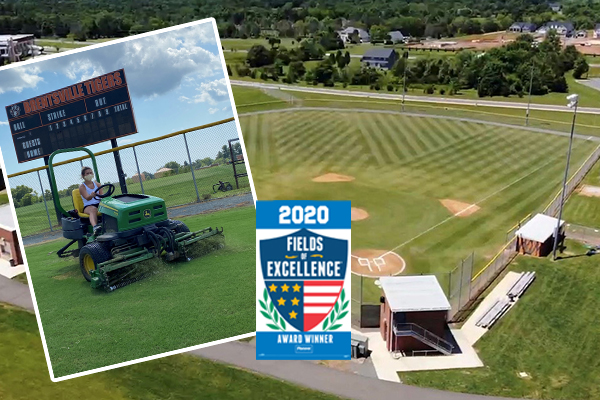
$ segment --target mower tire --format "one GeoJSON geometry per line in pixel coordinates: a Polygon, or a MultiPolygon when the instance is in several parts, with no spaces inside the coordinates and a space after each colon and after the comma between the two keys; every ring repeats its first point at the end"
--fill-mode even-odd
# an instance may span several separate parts
{"type": "Polygon", "coordinates": [[[187,225],[180,221],[175,220],[176,225],[174,229],[175,233],[179,233],[186,232],[184,233],[190,232],[189,227],[188,229],[187,225]]]}
{"type": "Polygon", "coordinates": [[[106,246],[102,243],[95,241],[81,247],[79,257],[81,271],[85,279],[89,282],[91,279],[90,271],[97,269],[98,264],[105,262],[111,259],[112,255],[106,246]]]}

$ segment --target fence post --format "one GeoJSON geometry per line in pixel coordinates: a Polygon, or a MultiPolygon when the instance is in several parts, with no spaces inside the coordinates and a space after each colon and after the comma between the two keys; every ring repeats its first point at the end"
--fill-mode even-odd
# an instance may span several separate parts
{"type": "Polygon", "coordinates": [[[462,307],[462,301],[461,303],[462,297],[462,290],[464,266],[464,260],[461,260],[460,276],[459,287],[459,295],[458,297],[459,311],[462,307]]]}
{"type": "Polygon", "coordinates": [[[50,229],[51,233],[53,230],[51,222],[45,197],[45,194],[41,179],[40,174],[38,169],[37,173],[40,185],[42,196],[44,203],[46,211],[50,229]]]}
{"type": "Polygon", "coordinates": [[[197,195],[197,202],[201,201],[200,200],[197,184],[195,177],[194,170],[194,169],[191,158],[187,141],[186,134],[184,133],[183,135],[186,149],[187,153],[193,180],[195,186],[195,190],[197,195]]]}
{"type": "Polygon", "coordinates": [[[134,157],[138,174],[138,176],[141,187],[142,194],[145,194],[144,191],[142,179],[138,162],[135,146],[133,147],[132,148],[134,153],[134,157]]]}

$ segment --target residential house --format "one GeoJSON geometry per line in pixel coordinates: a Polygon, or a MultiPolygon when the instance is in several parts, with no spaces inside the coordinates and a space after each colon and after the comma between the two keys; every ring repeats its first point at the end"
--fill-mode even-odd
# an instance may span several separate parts
{"type": "Polygon", "coordinates": [[[596,24],[594,30],[593,34],[593,38],[598,39],[600,39],[600,24],[596,24]]]}
{"type": "Polygon", "coordinates": [[[390,39],[394,44],[397,43],[404,43],[408,41],[409,37],[410,36],[406,36],[400,31],[391,31],[387,33],[389,34],[390,39]]]}
{"type": "Polygon", "coordinates": [[[360,43],[366,43],[370,42],[370,34],[366,30],[359,28],[352,27],[348,27],[344,29],[337,32],[341,39],[346,43],[350,43],[351,39],[350,38],[353,33],[357,31],[360,43]]]}
{"type": "Polygon", "coordinates": [[[575,37],[578,38],[586,38],[587,36],[587,31],[585,30],[580,30],[576,32],[575,37]]]}
{"type": "Polygon", "coordinates": [[[172,170],[174,169],[162,167],[164,168],[159,169],[154,175],[156,179],[166,176],[172,175],[175,172],[172,170]]]}
{"type": "Polygon", "coordinates": [[[573,24],[571,22],[553,21],[545,24],[537,30],[537,33],[545,35],[551,30],[556,31],[559,35],[568,37],[572,37],[574,35],[575,31],[573,24]]]}
{"type": "Polygon", "coordinates": [[[549,3],[549,7],[551,8],[553,12],[557,12],[557,13],[561,11],[562,7],[563,6],[559,3],[553,2],[554,3],[549,3]]]}
{"type": "Polygon", "coordinates": [[[535,32],[536,28],[536,25],[532,23],[528,22],[515,22],[510,26],[508,30],[509,32],[520,33],[531,33],[535,32]]]}
{"type": "Polygon", "coordinates": [[[361,62],[369,66],[385,69],[391,69],[399,58],[398,53],[394,49],[390,48],[376,48],[367,50],[361,59],[361,62]]]}

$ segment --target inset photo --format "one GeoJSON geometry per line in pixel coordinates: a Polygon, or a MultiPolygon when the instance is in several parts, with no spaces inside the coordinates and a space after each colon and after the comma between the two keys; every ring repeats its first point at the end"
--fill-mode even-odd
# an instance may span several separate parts
{"type": "Polygon", "coordinates": [[[215,21],[208,19],[15,64],[0,69],[0,102],[6,109],[5,117],[0,116],[1,146],[7,177],[8,196],[12,201],[24,251],[22,258],[17,234],[6,240],[0,233],[3,260],[5,251],[9,253],[13,264],[25,264],[38,321],[52,381],[57,381],[248,336],[255,328],[255,207],[251,177],[215,21]]]}

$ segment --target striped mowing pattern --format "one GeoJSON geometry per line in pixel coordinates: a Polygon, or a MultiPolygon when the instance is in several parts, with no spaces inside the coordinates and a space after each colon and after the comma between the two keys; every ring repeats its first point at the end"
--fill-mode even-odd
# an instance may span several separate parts
{"type": "MultiPolygon", "coordinates": [[[[354,206],[367,209],[370,218],[353,224],[352,248],[392,249],[452,216],[440,203],[439,199],[453,199],[468,203],[477,203],[482,209],[467,218],[453,218],[396,251],[407,261],[409,272],[448,271],[456,266],[456,261],[474,251],[480,262],[484,262],[504,243],[506,230],[522,217],[538,209],[551,199],[560,186],[568,141],[562,137],[477,123],[396,115],[353,112],[297,111],[243,116],[240,121],[256,188],[259,199],[351,199],[354,206]],[[323,184],[311,182],[312,178],[330,172],[354,176],[355,180],[349,183],[323,184]]],[[[574,144],[572,171],[594,150],[594,143],[578,140],[574,144]]]]}

